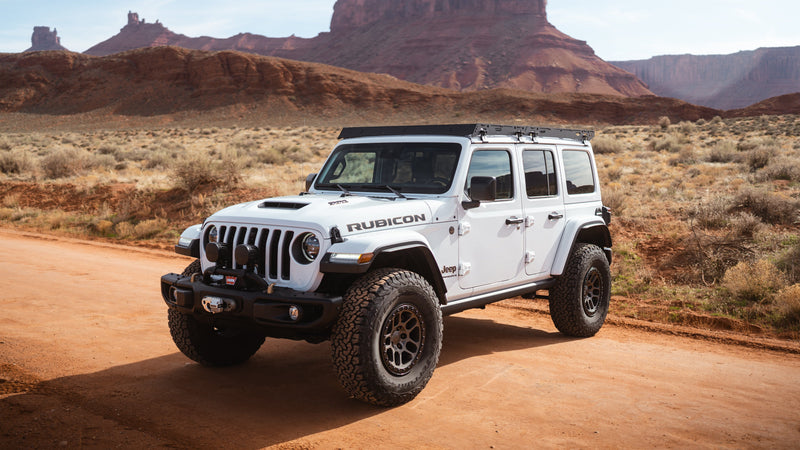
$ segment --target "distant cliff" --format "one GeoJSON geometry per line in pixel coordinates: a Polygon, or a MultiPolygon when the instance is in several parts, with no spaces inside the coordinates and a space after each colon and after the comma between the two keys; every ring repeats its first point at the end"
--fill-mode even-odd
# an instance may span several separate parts
{"type": "Polygon", "coordinates": [[[45,26],[35,26],[31,39],[32,46],[24,52],[61,50],[68,50],[60,44],[60,39],[57,34],[57,30],[50,31],[50,28],[45,26]]]}
{"type": "Polygon", "coordinates": [[[646,83],[653,92],[660,96],[677,98],[695,104],[726,110],[743,108],[769,98],[792,93],[800,92],[800,47],[787,47],[783,48],[764,48],[753,51],[744,51],[729,55],[697,56],[690,55],[660,56],[646,60],[617,62],[611,63],[634,74],[646,83]]]}
{"type": "Polygon", "coordinates": [[[629,73],[601,60],[587,44],[561,33],[547,21],[546,0],[338,0],[335,5],[330,31],[309,40],[295,37],[272,38],[246,33],[223,39],[206,37],[194,38],[174,33],[159,23],[146,23],[133,13],[129,14],[128,23],[117,35],[87,50],[87,54],[101,56],[144,47],[170,45],[202,50],[235,50],[304,61],[319,62],[364,72],[385,73],[411,82],[468,91],[502,87],[547,93],[590,93],[627,96],[652,95],[641,81],[629,73]]]}

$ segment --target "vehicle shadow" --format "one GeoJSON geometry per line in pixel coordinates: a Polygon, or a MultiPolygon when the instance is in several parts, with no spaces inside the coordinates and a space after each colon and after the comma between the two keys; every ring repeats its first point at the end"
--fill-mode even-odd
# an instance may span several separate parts
{"type": "MultiPolygon", "coordinates": [[[[75,405],[92,414],[114,421],[127,429],[136,429],[158,437],[173,446],[198,448],[215,447],[260,448],[306,437],[385,413],[386,409],[368,405],[348,398],[338,384],[330,359],[330,345],[269,339],[258,353],[244,365],[228,368],[205,368],[176,353],[158,357],[93,373],[55,379],[42,383],[38,392],[18,395],[39,395],[43,392],[57,397],[64,403],[75,405]]],[[[466,359],[499,352],[536,348],[565,342],[570,339],[559,334],[499,323],[490,320],[448,316],[445,320],[445,340],[439,366],[446,366],[466,359]]],[[[0,399],[0,410],[4,410],[10,398],[0,399]]]]}

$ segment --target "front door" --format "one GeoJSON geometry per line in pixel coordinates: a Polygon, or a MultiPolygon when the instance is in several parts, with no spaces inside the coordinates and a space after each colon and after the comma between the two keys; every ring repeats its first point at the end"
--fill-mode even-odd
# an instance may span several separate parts
{"type": "Polygon", "coordinates": [[[465,192],[468,198],[472,176],[495,177],[497,188],[497,199],[491,202],[481,202],[480,206],[463,210],[459,226],[459,281],[461,288],[468,289],[506,281],[516,277],[522,272],[524,263],[523,247],[524,225],[521,198],[516,181],[514,146],[494,146],[473,152],[466,183],[465,192]]]}

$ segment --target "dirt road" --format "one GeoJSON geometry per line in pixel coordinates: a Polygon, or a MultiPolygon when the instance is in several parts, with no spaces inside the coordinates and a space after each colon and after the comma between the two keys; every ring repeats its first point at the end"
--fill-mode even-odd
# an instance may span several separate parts
{"type": "Polygon", "coordinates": [[[248,364],[228,369],[206,369],[180,355],[170,339],[158,283],[161,274],[182,269],[190,261],[167,253],[0,231],[0,448],[156,447],[201,448],[334,448],[412,447],[441,448],[622,447],[745,447],[796,448],[800,438],[800,355],[751,349],[607,326],[596,337],[577,341],[558,334],[547,317],[500,304],[446,318],[442,360],[427,388],[412,403],[393,409],[375,408],[347,398],[337,385],[329,357],[329,346],[270,339],[248,364]]]}

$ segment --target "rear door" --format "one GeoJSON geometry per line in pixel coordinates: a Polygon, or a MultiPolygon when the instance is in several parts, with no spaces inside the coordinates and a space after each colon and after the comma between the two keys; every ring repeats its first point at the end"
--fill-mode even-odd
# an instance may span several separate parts
{"type": "Polygon", "coordinates": [[[522,203],[525,220],[524,244],[525,248],[525,274],[532,276],[549,273],[565,224],[565,208],[558,175],[560,172],[557,168],[558,160],[555,146],[539,145],[520,145],[521,166],[524,170],[522,203]]]}

